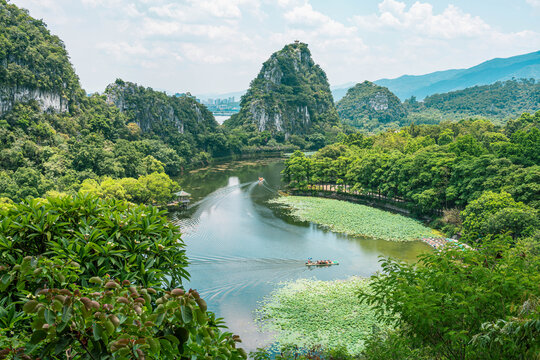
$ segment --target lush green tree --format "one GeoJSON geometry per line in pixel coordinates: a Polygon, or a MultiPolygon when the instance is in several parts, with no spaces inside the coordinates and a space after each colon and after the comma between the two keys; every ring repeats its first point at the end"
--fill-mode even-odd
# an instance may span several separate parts
{"type": "Polygon", "coordinates": [[[128,178],[114,179],[110,177],[104,177],[99,181],[92,179],[87,179],[82,182],[79,192],[86,194],[90,194],[100,197],[110,199],[126,200],[141,204],[166,204],[175,198],[175,193],[180,189],[179,184],[169,178],[168,174],[155,172],[147,175],[143,175],[138,178],[128,178]]]}
{"type": "Polygon", "coordinates": [[[290,158],[286,160],[286,168],[284,171],[284,175],[291,187],[302,189],[306,189],[310,181],[311,168],[309,159],[305,156],[303,152],[296,150],[290,158]]]}
{"type": "Polygon", "coordinates": [[[493,234],[497,234],[510,233],[514,238],[529,235],[540,225],[538,211],[522,203],[515,201],[510,194],[505,192],[497,193],[489,191],[484,193],[477,199],[469,203],[462,213],[463,221],[463,230],[466,232],[468,241],[479,241],[483,238],[493,234]]]}
{"type": "Polygon", "coordinates": [[[455,208],[462,209],[486,191],[506,191],[516,199],[537,209],[540,203],[539,192],[540,174],[535,156],[537,137],[536,116],[524,115],[519,125],[515,125],[510,140],[506,134],[508,129],[498,127],[486,120],[466,120],[458,122],[444,122],[438,125],[412,125],[399,131],[391,131],[371,136],[355,134],[342,137],[342,141],[322,148],[306,161],[311,169],[309,175],[304,171],[309,167],[292,161],[286,163],[285,181],[295,181],[294,188],[299,178],[305,178],[308,183],[338,184],[344,189],[359,191],[364,195],[399,202],[398,205],[416,213],[440,215],[444,209],[455,208]],[[301,173],[295,177],[295,170],[301,173]]]}
{"type": "Polygon", "coordinates": [[[432,355],[436,358],[459,359],[500,359],[503,353],[505,359],[521,359],[534,357],[539,345],[536,336],[523,337],[515,332],[504,337],[505,342],[492,346],[479,346],[479,343],[470,341],[476,336],[482,336],[490,329],[488,324],[510,321],[519,315],[523,299],[532,294],[538,295],[540,257],[519,256],[506,245],[507,239],[502,238],[497,241],[493,240],[477,250],[470,250],[454,247],[420,256],[419,264],[409,264],[387,259],[382,261],[383,273],[372,277],[371,292],[364,292],[361,297],[374,306],[382,320],[394,325],[409,340],[413,348],[429,348],[432,355]],[[524,352],[509,351],[521,348],[524,352]]]}

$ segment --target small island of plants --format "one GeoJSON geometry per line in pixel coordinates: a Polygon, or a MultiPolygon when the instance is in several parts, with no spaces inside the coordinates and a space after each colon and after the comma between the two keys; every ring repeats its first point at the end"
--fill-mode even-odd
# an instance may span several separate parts
{"type": "Polygon", "coordinates": [[[436,235],[431,229],[411,218],[370,207],[338,200],[298,196],[282,196],[270,201],[274,203],[284,205],[290,208],[293,216],[302,221],[309,221],[326,227],[334,231],[347,234],[391,241],[414,241],[423,238],[436,235]]]}

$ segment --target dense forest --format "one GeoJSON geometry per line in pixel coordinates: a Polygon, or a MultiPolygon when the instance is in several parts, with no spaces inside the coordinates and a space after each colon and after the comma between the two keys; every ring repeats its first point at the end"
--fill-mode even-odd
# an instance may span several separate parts
{"type": "Polygon", "coordinates": [[[463,90],[450,92],[441,94],[436,94],[426,97],[423,102],[424,106],[428,109],[435,109],[440,111],[451,118],[455,118],[471,116],[480,116],[492,119],[507,119],[524,112],[533,112],[537,111],[540,105],[540,83],[533,79],[522,79],[518,80],[510,80],[487,85],[471,87],[463,90]]]}
{"type": "MultiPolygon", "coordinates": [[[[527,113],[501,127],[485,120],[465,120],[458,122],[446,122],[436,125],[412,125],[397,131],[390,131],[372,136],[354,134],[344,137],[343,141],[327,146],[308,158],[298,151],[287,161],[284,172],[285,180],[293,189],[308,190],[315,185],[334,184],[361,194],[373,194],[407,204],[411,211],[422,214],[445,210],[462,209],[488,191],[508,193],[516,201],[525,206],[523,213],[529,215],[518,218],[526,228],[540,207],[540,111],[533,115],[527,113]]],[[[505,224],[509,226],[516,214],[507,213],[508,221],[493,220],[493,226],[505,224]]],[[[453,223],[449,221],[447,230],[451,231],[453,223]]]]}

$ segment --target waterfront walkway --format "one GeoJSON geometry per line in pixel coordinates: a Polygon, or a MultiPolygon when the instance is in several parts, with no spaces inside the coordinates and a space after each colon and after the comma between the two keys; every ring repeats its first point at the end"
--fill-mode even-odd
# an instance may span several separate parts
{"type": "Polygon", "coordinates": [[[472,248],[469,245],[462,243],[457,240],[448,238],[434,238],[431,237],[427,238],[423,238],[420,240],[436,249],[438,249],[442,248],[448,244],[455,244],[460,247],[470,249],[472,248]]]}

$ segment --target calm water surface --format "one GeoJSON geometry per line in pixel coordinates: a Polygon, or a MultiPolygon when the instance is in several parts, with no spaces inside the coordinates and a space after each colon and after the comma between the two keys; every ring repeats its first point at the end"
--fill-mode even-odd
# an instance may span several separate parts
{"type": "Polygon", "coordinates": [[[286,211],[266,202],[277,195],[277,190],[281,188],[280,172],[283,168],[283,162],[275,159],[256,162],[233,162],[198,171],[189,175],[182,183],[183,188],[193,195],[192,207],[185,212],[172,215],[173,221],[180,226],[191,263],[188,270],[192,276],[186,287],[197,288],[208,303],[209,309],[225,319],[231,331],[241,336],[244,348],[249,351],[272,342],[272,335],[260,332],[254,321],[254,312],[260,301],[281,282],[301,278],[313,278],[323,280],[344,279],[354,275],[369,277],[379,269],[379,256],[389,256],[413,262],[417,255],[430,249],[426,244],[419,242],[401,243],[355,237],[332,233],[313,224],[299,222],[288,216],[286,211]],[[304,264],[307,258],[337,260],[341,265],[324,268],[307,268],[304,264]],[[257,180],[260,175],[266,181],[260,185],[257,180]]]}

